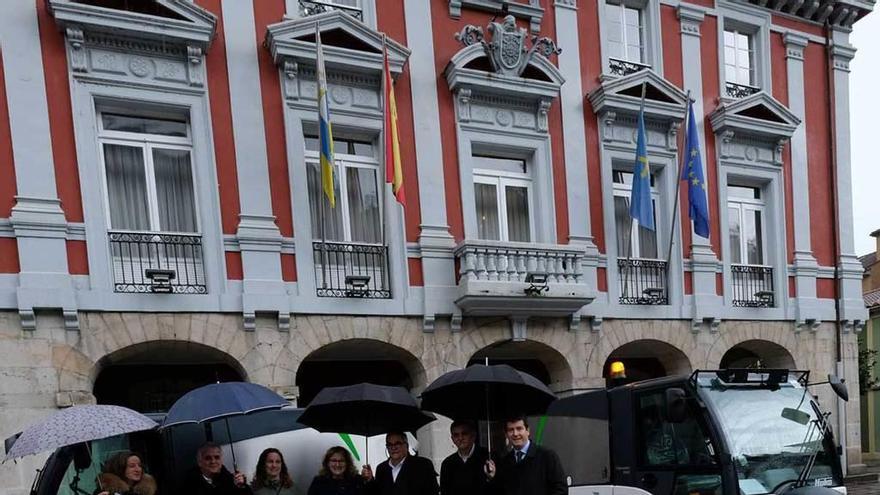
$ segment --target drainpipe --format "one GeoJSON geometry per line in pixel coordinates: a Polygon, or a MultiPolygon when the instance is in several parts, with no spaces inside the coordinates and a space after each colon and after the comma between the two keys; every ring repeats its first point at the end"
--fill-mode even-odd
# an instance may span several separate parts
{"type": "MultiPolygon", "coordinates": [[[[833,241],[832,245],[834,266],[835,350],[835,372],[843,381],[846,377],[843,362],[842,331],[840,319],[840,295],[839,262],[840,249],[839,242],[839,214],[837,179],[838,164],[836,154],[836,136],[835,95],[833,59],[833,53],[834,43],[832,26],[830,20],[826,18],[825,23],[827,64],[826,74],[828,90],[827,98],[830,124],[830,141],[829,148],[832,171],[832,183],[831,191],[833,207],[833,216],[832,227],[833,241]]],[[[837,404],[838,439],[841,450],[840,458],[843,476],[847,475],[848,468],[847,463],[846,407],[844,401],[838,397],[837,404]]]]}

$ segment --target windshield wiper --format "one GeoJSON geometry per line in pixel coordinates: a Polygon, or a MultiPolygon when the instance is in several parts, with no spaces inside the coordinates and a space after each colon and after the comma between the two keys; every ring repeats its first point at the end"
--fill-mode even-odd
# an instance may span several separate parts
{"type": "Polygon", "coordinates": [[[826,413],[822,412],[815,403],[811,401],[810,404],[817,418],[813,421],[816,431],[820,432],[819,447],[813,450],[797,479],[794,485],[794,489],[805,486],[807,481],[814,466],[819,453],[823,446],[825,436],[828,430],[827,418],[830,416],[830,412],[826,413]]]}

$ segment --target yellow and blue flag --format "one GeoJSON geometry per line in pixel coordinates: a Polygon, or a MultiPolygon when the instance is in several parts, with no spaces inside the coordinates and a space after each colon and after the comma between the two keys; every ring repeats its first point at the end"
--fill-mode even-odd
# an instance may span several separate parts
{"type": "Polygon", "coordinates": [[[328,101],[325,67],[320,34],[316,23],[316,38],[317,66],[316,70],[318,82],[317,96],[319,120],[319,146],[322,187],[331,208],[335,208],[334,171],[334,159],[333,140],[328,101]]]}
{"type": "Polygon", "coordinates": [[[688,187],[689,216],[692,221],[695,234],[708,239],[709,235],[709,216],[706,192],[707,187],[704,175],[700,152],[699,141],[692,103],[689,101],[688,125],[686,139],[685,153],[683,157],[685,164],[682,168],[682,174],[680,180],[687,181],[688,187]]]}
{"type": "Polygon", "coordinates": [[[651,193],[651,176],[649,162],[647,154],[643,111],[640,111],[638,119],[638,128],[636,152],[636,157],[634,165],[630,203],[630,216],[638,222],[640,226],[655,231],[653,204],[651,193]]]}

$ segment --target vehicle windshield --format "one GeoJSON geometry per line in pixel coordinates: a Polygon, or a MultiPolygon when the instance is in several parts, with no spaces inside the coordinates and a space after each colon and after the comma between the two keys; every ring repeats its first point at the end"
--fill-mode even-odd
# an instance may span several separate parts
{"type": "Polygon", "coordinates": [[[815,464],[807,479],[807,485],[830,486],[837,485],[833,468],[834,454],[826,441],[826,435],[810,397],[796,380],[781,383],[775,391],[755,383],[725,383],[714,373],[700,373],[697,378],[698,393],[716,416],[737,470],[740,490],[743,495],[753,495],[769,493],[787,482],[796,480],[813,455],[817,453],[815,464]]]}

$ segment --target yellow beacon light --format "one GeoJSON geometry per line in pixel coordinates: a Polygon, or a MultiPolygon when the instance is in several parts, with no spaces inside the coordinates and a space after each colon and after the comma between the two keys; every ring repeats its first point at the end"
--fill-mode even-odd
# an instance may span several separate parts
{"type": "Polygon", "coordinates": [[[626,378],[626,372],[624,363],[620,361],[615,361],[610,364],[610,378],[614,379],[621,378],[626,378]]]}

